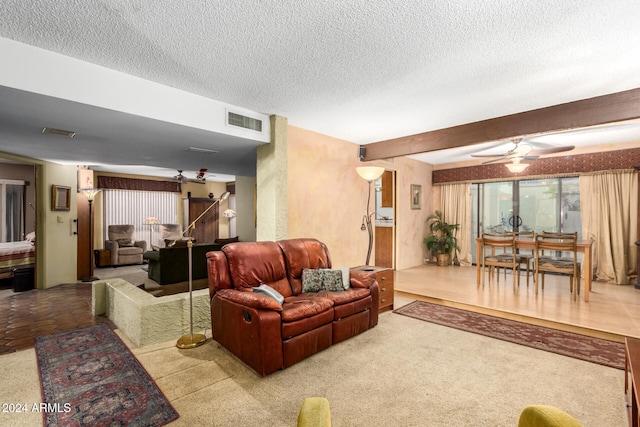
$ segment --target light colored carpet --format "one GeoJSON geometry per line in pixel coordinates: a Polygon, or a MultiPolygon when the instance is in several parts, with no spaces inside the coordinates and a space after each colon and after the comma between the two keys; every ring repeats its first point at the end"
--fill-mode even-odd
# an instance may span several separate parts
{"type": "MultiPolygon", "coordinates": [[[[379,325],[365,333],[338,344],[283,371],[261,378],[212,340],[197,349],[178,350],[174,341],[138,349],[123,338],[181,415],[171,426],[295,426],[299,407],[307,396],[325,396],[330,401],[333,426],[516,426],[520,410],[528,404],[547,404],[557,406],[574,416],[585,426],[627,426],[627,420],[624,396],[624,373],[618,370],[386,312],[381,315],[379,325]]],[[[34,350],[29,350],[0,357],[0,402],[39,402],[40,394],[34,350]]],[[[38,425],[41,421],[40,414],[0,414],[0,425],[38,425]]]]}

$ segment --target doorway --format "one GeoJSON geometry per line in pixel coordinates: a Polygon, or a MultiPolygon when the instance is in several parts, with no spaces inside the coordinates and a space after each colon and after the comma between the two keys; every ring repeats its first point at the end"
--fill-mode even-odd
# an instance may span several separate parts
{"type": "Polygon", "coordinates": [[[380,178],[375,183],[375,260],[374,264],[379,267],[394,268],[395,261],[395,171],[386,170],[380,178]]]}

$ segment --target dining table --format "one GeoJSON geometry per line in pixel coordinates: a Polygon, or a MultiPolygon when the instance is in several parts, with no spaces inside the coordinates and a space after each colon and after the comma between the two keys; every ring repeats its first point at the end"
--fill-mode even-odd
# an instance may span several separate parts
{"type": "MultiPolygon", "coordinates": [[[[582,264],[584,280],[584,289],[583,294],[584,301],[589,301],[589,293],[591,289],[593,273],[593,265],[592,256],[593,240],[577,241],[577,251],[583,254],[582,264]]],[[[476,271],[477,285],[480,286],[482,271],[480,261],[483,248],[482,238],[478,237],[476,240],[476,271]]],[[[524,237],[520,237],[516,239],[516,249],[529,250],[535,253],[535,239],[524,237]]]]}

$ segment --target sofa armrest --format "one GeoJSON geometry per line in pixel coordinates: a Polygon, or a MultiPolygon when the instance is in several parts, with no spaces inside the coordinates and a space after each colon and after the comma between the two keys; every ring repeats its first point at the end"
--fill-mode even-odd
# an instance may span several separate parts
{"type": "Polygon", "coordinates": [[[146,252],[147,246],[147,242],[145,241],[135,241],[134,244],[135,247],[139,247],[142,248],[143,252],[146,252]]]}
{"type": "MultiPolygon", "coordinates": [[[[242,305],[221,297],[224,292],[229,290],[220,289],[211,300],[211,310],[212,332],[213,338],[219,343],[262,376],[283,368],[283,347],[281,331],[281,314],[274,310],[260,310],[242,305]]],[[[249,292],[235,291],[243,293],[249,292]]]]}
{"type": "Polygon", "coordinates": [[[282,311],[282,307],[275,299],[263,294],[243,291],[239,291],[234,289],[221,289],[217,291],[216,295],[223,299],[234,302],[243,306],[259,309],[267,310],[282,311]]]}
{"type": "Polygon", "coordinates": [[[105,243],[105,249],[109,250],[110,251],[111,259],[111,265],[114,266],[118,265],[118,250],[119,246],[117,242],[115,241],[110,240],[106,240],[105,243]]]}
{"type": "Polygon", "coordinates": [[[352,269],[350,272],[350,283],[351,287],[360,288],[370,288],[376,281],[376,276],[375,272],[352,269]]]}
{"type": "Polygon", "coordinates": [[[143,253],[143,258],[148,260],[151,261],[159,262],[160,260],[160,252],[158,251],[147,251],[143,253]]]}

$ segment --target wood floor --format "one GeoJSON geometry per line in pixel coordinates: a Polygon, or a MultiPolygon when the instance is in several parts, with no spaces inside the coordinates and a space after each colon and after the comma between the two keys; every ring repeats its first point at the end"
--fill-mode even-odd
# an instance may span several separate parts
{"type": "MultiPolygon", "coordinates": [[[[623,286],[594,282],[589,302],[572,300],[569,291],[568,278],[564,276],[547,276],[545,289],[536,296],[532,281],[528,288],[523,275],[519,287],[514,290],[510,273],[500,279],[500,283],[486,283],[484,288],[476,288],[475,267],[438,267],[432,264],[395,272],[396,308],[415,299],[421,299],[528,322],[620,341],[626,336],[640,337],[640,291],[632,286],[623,286]]],[[[57,286],[47,289],[15,293],[10,289],[0,290],[0,354],[32,347],[34,337],[102,322],[109,322],[107,318],[91,316],[91,285],[84,283],[57,286]]],[[[140,270],[140,266],[96,269],[96,276],[103,278],[124,276],[140,270]]]]}
{"type": "Polygon", "coordinates": [[[500,278],[499,285],[494,279],[490,285],[485,278],[485,288],[476,286],[476,267],[452,266],[442,268],[432,264],[395,272],[395,287],[396,295],[408,298],[429,300],[453,306],[491,312],[505,317],[616,340],[623,341],[624,336],[640,337],[640,290],[631,285],[625,286],[593,281],[589,302],[584,302],[582,293],[576,302],[572,300],[569,290],[569,280],[567,276],[546,275],[545,288],[535,295],[532,278],[528,287],[523,271],[520,286],[514,289],[510,272],[500,278]]]}

